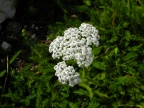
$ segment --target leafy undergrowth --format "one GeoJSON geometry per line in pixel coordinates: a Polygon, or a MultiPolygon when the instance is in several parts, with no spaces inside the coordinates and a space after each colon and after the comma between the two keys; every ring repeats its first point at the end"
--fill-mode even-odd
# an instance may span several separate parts
{"type": "Polygon", "coordinates": [[[40,42],[37,38],[34,42],[26,36],[27,31],[23,30],[22,34],[20,35],[24,36],[22,43],[30,49],[26,53],[21,49],[17,50],[14,54],[7,59],[7,63],[4,65],[8,64],[7,69],[6,68],[0,72],[0,76],[1,80],[0,84],[1,98],[1,107],[6,108],[10,107],[13,108],[52,108],[50,107],[59,108],[144,108],[144,63],[143,59],[144,53],[143,46],[144,40],[144,25],[144,2],[141,0],[120,0],[122,1],[114,0],[103,0],[99,1],[95,0],[85,0],[82,2],[73,2],[72,0],[63,3],[62,0],[54,0],[57,5],[63,13],[61,17],[64,21],[58,21],[54,23],[49,23],[48,28],[49,33],[46,37],[49,39],[40,42]],[[51,55],[48,51],[50,42],[58,36],[62,34],[65,29],[69,27],[79,26],[82,22],[86,22],[92,24],[99,30],[100,38],[100,46],[96,48],[93,48],[94,60],[93,64],[89,67],[85,69],[79,71],[82,81],[80,84],[73,87],[69,87],[68,85],[63,85],[58,81],[53,68],[56,64],[58,60],[54,60],[51,55]],[[17,67],[16,62],[24,60],[24,65],[17,67]],[[25,53],[28,56],[24,57],[25,53]],[[6,77],[7,79],[6,84],[5,81],[6,77]]]}

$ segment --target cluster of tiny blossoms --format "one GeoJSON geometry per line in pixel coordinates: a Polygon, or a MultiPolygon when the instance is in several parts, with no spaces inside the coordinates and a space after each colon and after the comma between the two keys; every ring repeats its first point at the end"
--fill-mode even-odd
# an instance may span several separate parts
{"type": "Polygon", "coordinates": [[[59,81],[63,84],[65,84],[69,83],[69,84],[72,88],[75,84],[79,84],[80,80],[79,75],[79,73],[75,72],[74,67],[72,66],[67,66],[65,62],[66,61],[61,61],[63,62],[59,62],[56,66],[54,66],[55,71],[56,70],[55,76],[57,76],[59,81]]]}
{"type": "MultiPolygon", "coordinates": [[[[57,57],[58,59],[62,57],[63,61],[73,60],[77,60],[76,61],[79,67],[85,66],[86,67],[87,67],[92,64],[93,60],[92,51],[91,45],[99,46],[98,30],[93,26],[89,24],[84,23],[83,22],[79,28],[73,27],[75,28],[70,28],[64,31],[64,36],[59,36],[51,43],[49,48],[49,52],[52,53],[52,57],[56,59],[57,57]]],[[[63,83],[67,82],[67,78],[66,80],[61,79],[63,80],[58,80],[63,83]]],[[[60,77],[57,74],[58,78],[60,77]]],[[[56,69],[58,69],[57,67],[56,69]]],[[[76,84],[75,82],[74,84],[76,84]]]]}
{"type": "Polygon", "coordinates": [[[91,45],[94,44],[96,47],[99,46],[98,35],[98,30],[90,24],[82,23],[80,27],[78,28],[71,28],[67,29],[64,33],[64,36],[59,36],[51,43],[49,48],[49,52],[53,53],[52,56],[54,58],[58,58],[58,60],[61,56],[64,61],[75,59],[73,60],[76,60],[79,67],[83,66],[83,65],[87,67],[93,62],[92,51],[91,45]]]}

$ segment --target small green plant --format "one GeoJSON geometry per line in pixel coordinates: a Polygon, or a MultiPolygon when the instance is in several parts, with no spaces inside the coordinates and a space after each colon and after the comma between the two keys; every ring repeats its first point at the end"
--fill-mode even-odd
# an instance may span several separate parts
{"type": "Polygon", "coordinates": [[[0,72],[0,78],[4,77],[5,75],[4,82],[5,83],[0,83],[3,85],[0,85],[1,96],[0,99],[0,106],[2,106],[3,101],[3,97],[6,87],[6,86],[8,82],[8,77],[10,73],[9,72],[10,65],[13,63],[20,54],[21,52],[21,50],[20,50],[14,54],[10,60],[9,61],[9,57],[7,54],[6,59],[6,69],[0,72]]]}

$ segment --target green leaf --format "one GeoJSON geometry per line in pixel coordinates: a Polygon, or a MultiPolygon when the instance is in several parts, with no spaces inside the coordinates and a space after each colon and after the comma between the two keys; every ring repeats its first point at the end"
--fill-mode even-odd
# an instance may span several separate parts
{"type": "Polygon", "coordinates": [[[100,91],[100,89],[96,90],[93,92],[100,97],[108,98],[107,94],[100,91]]]}
{"type": "Polygon", "coordinates": [[[17,102],[15,101],[20,100],[20,98],[18,94],[19,93],[13,92],[11,91],[13,90],[8,90],[8,93],[7,94],[3,94],[4,97],[10,98],[12,102],[17,102]]]}
{"type": "Polygon", "coordinates": [[[90,102],[87,108],[94,108],[92,107],[98,108],[100,104],[96,102],[94,100],[90,102]]]}
{"type": "Polygon", "coordinates": [[[4,76],[4,75],[6,72],[6,70],[2,70],[4,71],[0,72],[0,77],[4,76]]]}
{"type": "Polygon", "coordinates": [[[128,22],[124,22],[123,25],[123,27],[128,27],[129,23],[128,22]]]}
{"type": "Polygon", "coordinates": [[[46,108],[44,107],[49,105],[50,107],[50,98],[46,98],[46,99],[42,101],[42,108],[46,108]]]}
{"type": "Polygon", "coordinates": [[[55,92],[52,92],[52,95],[51,100],[54,101],[56,99],[57,95],[55,92]]]}
{"type": "Polygon", "coordinates": [[[104,72],[102,73],[101,74],[100,80],[101,78],[101,80],[105,79],[106,75],[106,73],[104,72]]]}
{"type": "Polygon", "coordinates": [[[103,62],[98,61],[94,61],[93,64],[94,67],[101,70],[105,70],[106,68],[106,64],[103,62]]]}
{"type": "Polygon", "coordinates": [[[89,0],[84,0],[83,2],[88,6],[92,5],[91,4],[91,1],[89,0]]]}
{"type": "Polygon", "coordinates": [[[126,61],[127,61],[138,56],[139,55],[135,52],[130,52],[125,55],[123,60],[126,61]]]}
{"type": "Polygon", "coordinates": [[[116,47],[114,50],[115,54],[117,54],[119,49],[116,47]]]}
{"type": "Polygon", "coordinates": [[[63,98],[66,98],[70,96],[66,93],[66,92],[62,92],[60,93],[63,98]]]}
{"type": "Polygon", "coordinates": [[[144,45],[142,44],[128,48],[129,51],[139,51],[142,46],[144,45]]]}
{"type": "Polygon", "coordinates": [[[126,30],[125,33],[125,37],[128,42],[131,38],[131,34],[130,31],[126,30]]]}
{"type": "Polygon", "coordinates": [[[111,38],[110,42],[113,43],[117,41],[118,39],[117,35],[115,35],[111,38]]]}
{"type": "Polygon", "coordinates": [[[138,108],[144,108],[144,103],[142,101],[140,104],[136,105],[138,108]]]}
{"type": "Polygon", "coordinates": [[[14,61],[19,55],[22,51],[20,50],[16,52],[14,56],[10,59],[9,63],[12,64],[14,61]]]}
{"type": "Polygon", "coordinates": [[[102,49],[103,47],[104,46],[100,46],[96,48],[93,48],[93,53],[94,55],[98,55],[102,49]]]}
{"type": "Polygon", "coordinates": [[[118,84],[119,83],[123,85],[125,84],[125,77],[123,76],[119,76],[118,80],[118,84]]]}
{"type": "Polygon", "coordinates": [[[86,89],[91,100],[93,97],[93,92],[91,88],[87,85],[84,83],[80,83],[80,86],[86,89]]]}
{"type": "Polygon", "coordinates": [[[40,84],[39,84],[37,88],[37,92],[36,103],[36,108],[40,108],[42,103],[41,104],[42,99],[41,94],[42,96],[42,88],[40,84]]]}
{"type": "Polygon", "coordinates": [[[74,93],[78,95],[87,95],[87,92],[85,90],[81,89],[77,90],[75,90],[74,93]]]}
{"type": "Polygon", "coordinates": [[[69,107],[72,108],[78,108],[77,105],[71,102],[69,102],[69,107]]]}
{"type": "Polygon", "coordinates": [[[20,102],[24,103],[26,106],[29,106],[31,100],[35,98],[36,96],[36,94],[32,94],[28,96],[26,96],[26,98],[20,100],[20,102]]]}

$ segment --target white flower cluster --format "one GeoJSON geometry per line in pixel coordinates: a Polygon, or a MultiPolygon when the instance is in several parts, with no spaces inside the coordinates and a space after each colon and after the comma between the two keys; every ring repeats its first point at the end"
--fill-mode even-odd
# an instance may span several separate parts
{"type": "Polygon", "coordinates": [[[56,74],[57,78],[58,76],[59,81],[65,84],[69,81],[69,85],[72,86],[79,83],[80,81],[80,79],[78,79],[79,75],[74,69],[72,66],[66,66],[65,61],[70,60],[76,60],[77,63],[79,67],[85,66],[87,67],[92,64],[93,60],[91,44],[92,46],[92,44],[96,46],[96,47],[99,46],[98,30],[93,26],[89,24],[84,23],[83,22],[79,28],[70,28],[64,31],[64,36],[59,36],[50,44],[49,48],[49,52],[52,53],[52,57],[54,58],[58,58],[58,60],[61,56],[63,60],[63,62],[57,63],[59,64],[55,66],[56,74]]]}
{"type": "Polygon", "coordinates": [[[71,66],[67,66],[65,62],[66,61],[61,61],[63,62],[59,62],[55,67],[54,65],[54,68],[56,71],[55,75],[57,76],[59,81],[63,84],[65,84],[69,83],[69,84],[72,88],[75,84],[79,84],[80,82],[79,73],[75,72],[74,68],[71,66]]]}
{"type": "Polygon", "coordinates": [[[96,47],[99,46],[98,31],[96,28],[89,24],[84,23],[83,22],[79,28],[71,28],[67,29],[64,33],[64,36],[59,36],[51,43],[49,48],[49,52],[53,53],[52,56],[54,58],[58,58],[58,60],[61,56],[64,61],[68,60],[72,60],[72,59],[76,60],[79,67],[83,66],[83,65],[87,67],[93,62],[92,52],[92,48],[90,47],[93,43],[96,47]]]}

